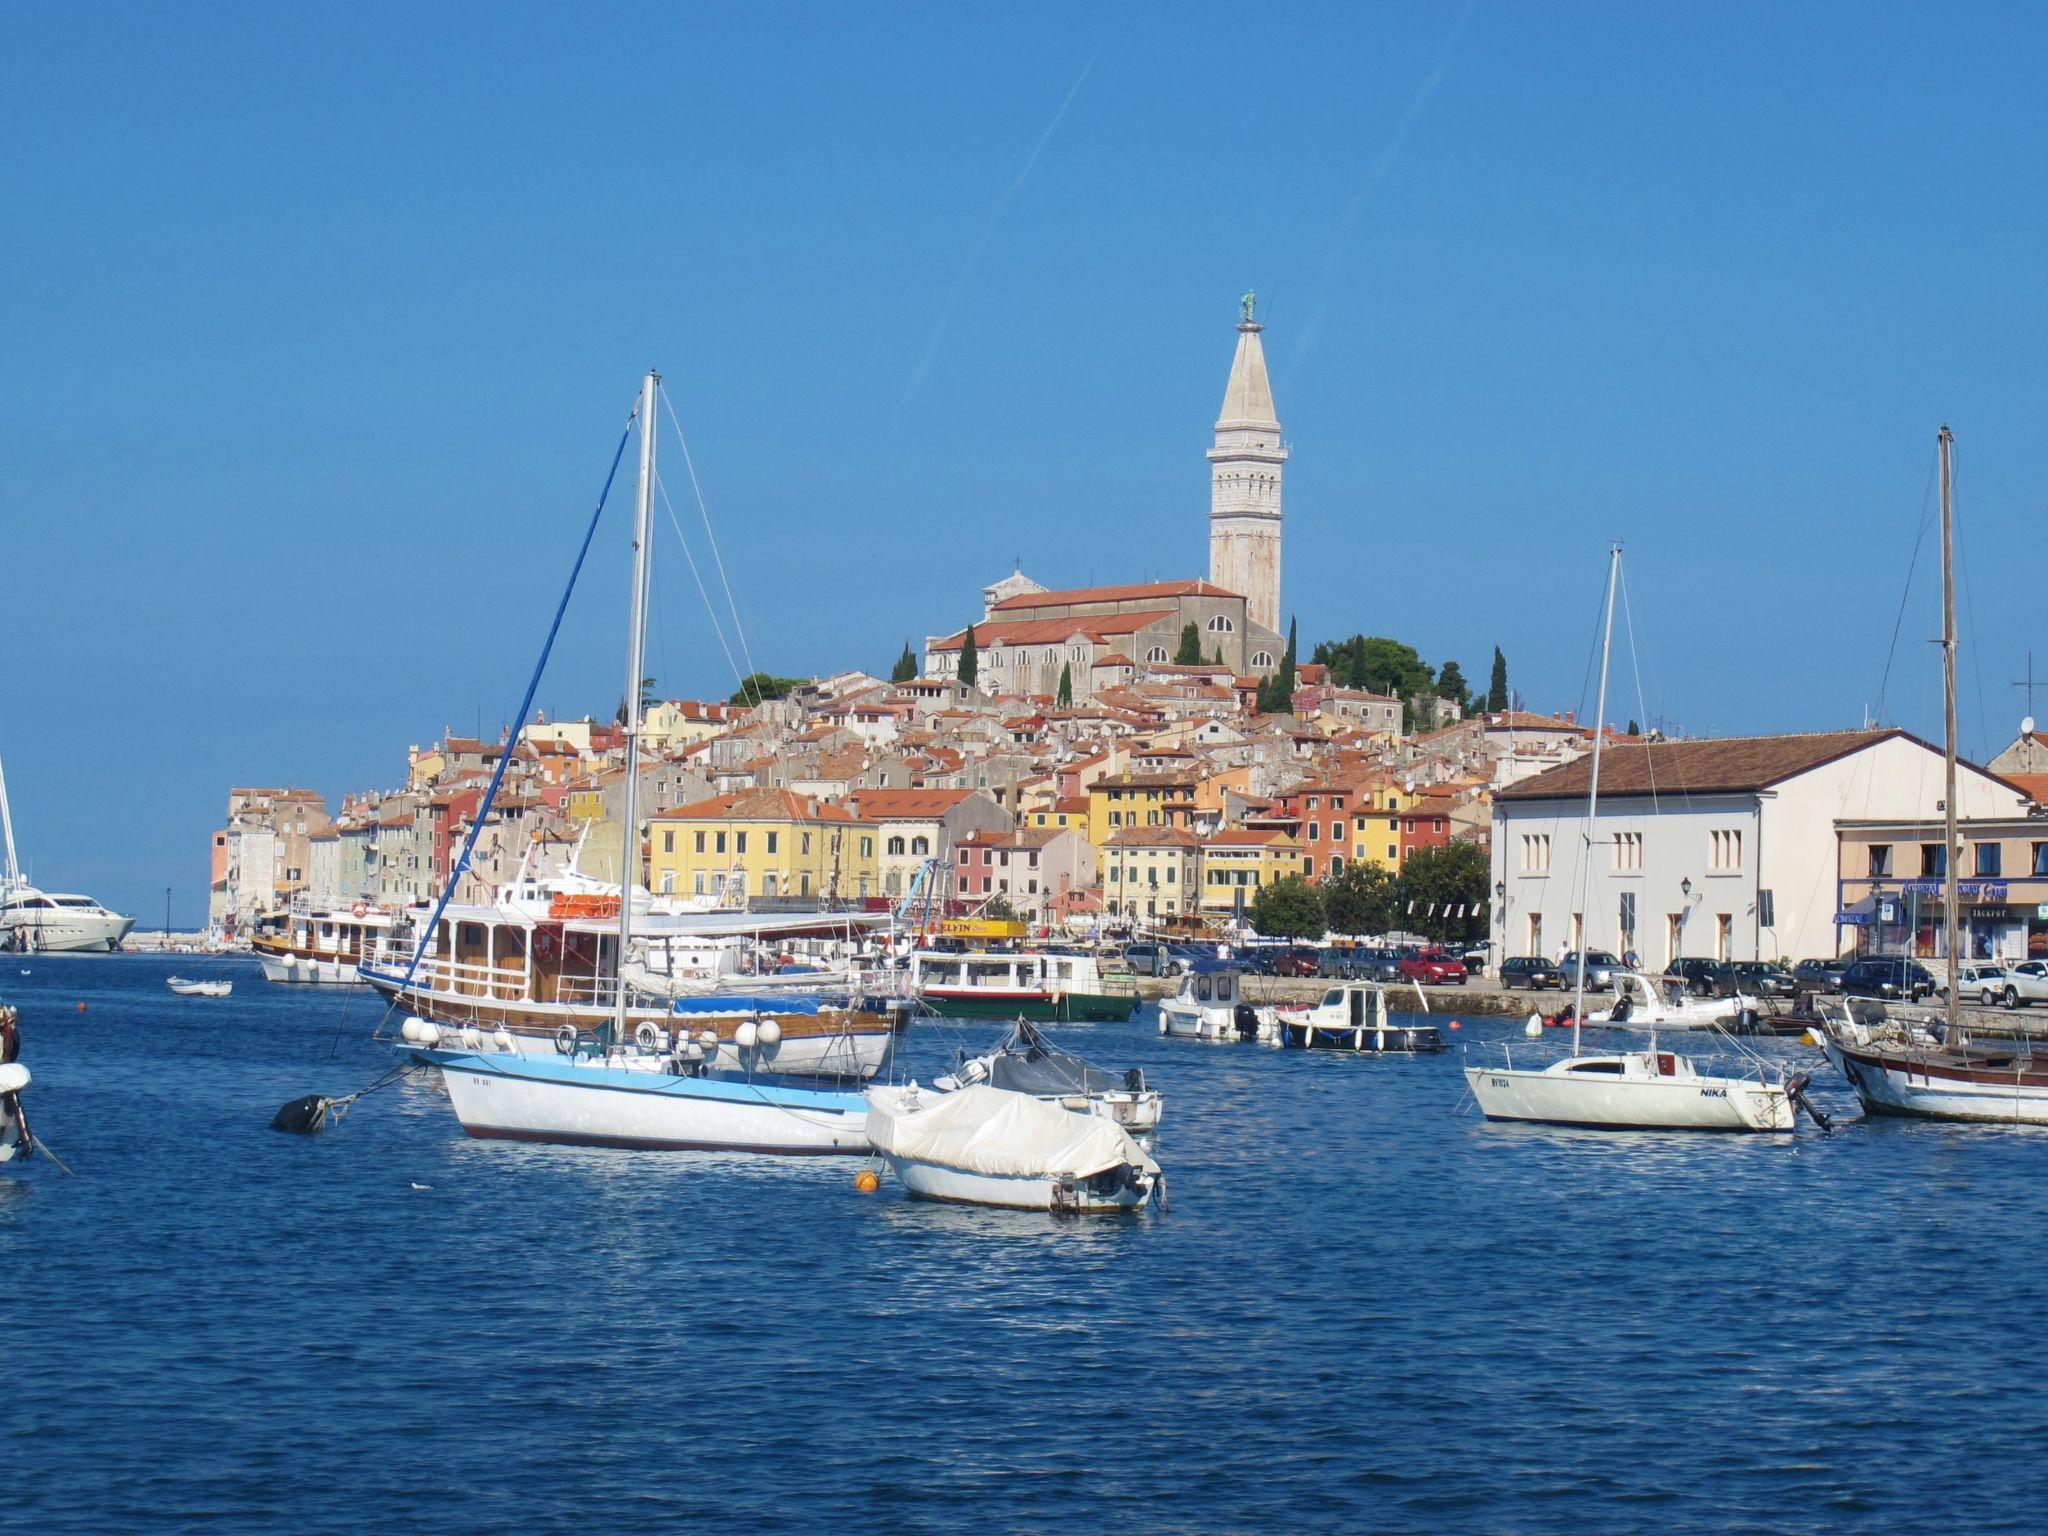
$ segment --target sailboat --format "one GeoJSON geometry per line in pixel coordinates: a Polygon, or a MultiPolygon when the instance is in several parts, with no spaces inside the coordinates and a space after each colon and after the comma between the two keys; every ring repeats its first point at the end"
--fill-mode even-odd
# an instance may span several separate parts
{"type": "MultiPolygon", "coordinates": [[[[775,1018],[739,1022],[730,1043],[739,1053],[738,1071],[716,1069],[724,1041],[715,1029],[688,1029],[680,1016],[661,1030],[635,1018],[629,981],[619,976],[587,1017],[562,1020],[553,1053],[522,1052],[503,1022],[450,1026],[409,1015],[401,1026],[401,1049],[438,1069],[462,1128],[473,1137],[650,1149],[718,1149],[780,1154],[868,1152],[867,1101],[860,1095],[768,1076],[782,1032],[775,1018]]],[[[640,450],[627,665],[626,746],[618,888],[589,921],[615,930],[616,956],[634,955],[635,923],[647,901],[634,879],[639,847],[638,806],[641,704],[649,591],[651,511],[655,487],[658,374],[651,371],[643,378],[637,414],[640,450]]],[[[469,839],[393,993],[406,996],[463,872],[502,780],[506,752],[473,820],[469,839]]],[[[518,718],[526,719],[538,670],[518,718]]]]}
{"type": "Polygon", "coordinates": [[[1945,424],[1938,433],[1943,569],[1944,815],[1945,849],[1942,890],[1946,959],[1944,1010],[1938,1033],[1928,1021],[1863,999],[1830,999],[1821,1009],[1821,1044],[1825,1056],[1852,1084],[1866,1113],[1994,1123],[2048,1124],[2048,1067],[2035,1058],[2027,1041],[1980,1046],[1970,1040],[1959,1009],[1958,777],[1956,672],[1958,636],[1955,598],[1952,434],[1945,424]]]}
{"type": "MultiPolygon", "coordinates": [[[[1581,1049],[1581,1023],[1585,1015],[1585,968],[1581,966],[1576,984],[1570,1053],[1544,1066],[1516,1066],[1506,1045],[1501,1066],[1466,1066],[1464,1075],[1485,1118],[1595,1128],[1789,1131],[1795,1128],[1796,1102],[1804,1084],[1773,1076],[1760,1061],[1752,1075],[1726,1076],[1704,1070],[1689,1057],[1659,1048],[1654,1031],[1645,1050],[1587,1056],[1581,1049]]],[[[1621,561],[1621,545],[1611,548],[1585,840],[1582,850],[1579,912],[1588,911],[1615,600],[1621,561]]]]}

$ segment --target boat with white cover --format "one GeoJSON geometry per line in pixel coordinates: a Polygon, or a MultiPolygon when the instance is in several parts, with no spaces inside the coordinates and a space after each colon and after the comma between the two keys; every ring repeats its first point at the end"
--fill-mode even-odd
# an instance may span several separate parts
{"type": "Polygon", "coordinates": [[[1127,1131],[1097,1114],[1073,1111],[1031,1095],[975,1083],[947,1093],[923,1093],[914,1082],[902,1088],[871,1086],[866,1092],[868,1137],[910,1195],[924,1199],[1058,1212],[1106,1212],[1139,1210],[1164,1188],[1159,1165],[1127,1131]]]}
{"type": "Polygon", "coordinates": [[[1010,1034],[992,1050],[969,1059],[964,1052],[952,1072],[935,1080],[934,1087],[943,1092],[977,1084],[1030,1095],[1072,1111],[1094,1113],[1138,1135],[1155,1131],[1163,1113],[1163,1095],[1148,1086],[1141,1068],[1131,1068],[1121,1074],[1108,1071],[1054,1045],[1028,1021],[1019,1018],[1010,1034]]]}
{"type": "Polygon", "coordinates": [[[1268,1038],[1276,1027],[1272,1010],[1253,1006],[1244,996],[1244,972],[1229,965],[1198,962],[1183,976],[1179,992],[1159,1002],[1160,1034],[1211,1041],[1238,1041],[1268,1038]]]}

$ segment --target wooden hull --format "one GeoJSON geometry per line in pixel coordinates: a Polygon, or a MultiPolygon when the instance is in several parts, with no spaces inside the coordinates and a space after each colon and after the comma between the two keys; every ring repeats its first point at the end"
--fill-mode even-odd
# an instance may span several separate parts
{"type": "Polygon", "coordinates": [[[1938,1052],[1851,1045],[1824,1033],[1823,1051],[1850,1082],[1868,1114],[1999,1124],[2048,1124],[2048,1073],[2015,1056],[2003,1066],[1992,1056],[1974,1060],[1943,1060],[1938,1052]]]}

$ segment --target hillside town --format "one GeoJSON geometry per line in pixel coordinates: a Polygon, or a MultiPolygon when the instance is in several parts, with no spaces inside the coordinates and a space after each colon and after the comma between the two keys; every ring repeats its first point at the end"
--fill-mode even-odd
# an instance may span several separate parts
{"type": "MultiPolygon", "coordinates": [[[[1608,723],[1605,799],[1583,899],[1579,874],[1594,723],[1519,707],[1498,646],[1484,690],[1385,636],[1326,641],[1301,659],[1294,624],[1281,628],[1282,435],[1253,297],[1246,295],[1211,449],[1208,576],[1056,591],[1015,570],[984,588],[966,622],[905,648],[890,676],[746,677],[729,701],[640,698],[608,719],[533,720],[493,741],[452,734],[409,748],[392,788],[351,791],[334,807],[310,788],[234,788],[211,848],[211,926],[231,938],[284,911],[407,907],[434,900],[450,880],[494,776],[503,780],[454,899],[485,903],[505,883],[563,871],[595,832],[622,816],[630,715],[639,735],[637,880],[658,900],[764,912],[884,910],[914,898],[950,913],[998,912],[1044,930],[1090,935],[1389,932],[1484,946],[1492,961],[1597,946],[1652,959],[1783,960],[1875,949],[1933,954],[1941,943],[1932,902],[1943,872],[1942,751],[1894,727],[1699,741],[1608,723]]],[[[1973,956],[2018,960],[2048,952],[2048,755],[2029,722],[2008,751],[1961,776],[1963,931],[1973,956]]]]}

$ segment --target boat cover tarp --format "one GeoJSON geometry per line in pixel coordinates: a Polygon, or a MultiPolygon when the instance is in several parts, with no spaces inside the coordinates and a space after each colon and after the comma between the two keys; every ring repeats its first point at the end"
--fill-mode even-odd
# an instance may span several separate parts
{"type": "Polygon", "coordinates": [[[721,993],[673,999],[672,1012],[681,1015],[716,1015],[754,1012],[784,1015],[817,1015],[821,1010],[822,999],[819,995],[786,993],[766,994],[721,993]]]}
{"type": "Polygon", "coordinates": [[[1121,1076],[1094,1066],[1080,1057],[1051,1046],[1027,1023],[1020,1022],[1009,1038],[985,1059],[989,1087],[1042,1096],[1121,1092],[1127,1086],[1121,1076]]]}
{"type": "Polygon", "coordinates": [[[1127,1132],[1107,1119],[1088,1113],[1071,1112],[1028,1095],[977,1085],[942,1094],[920,1093],[914,1110],[905,1111],[900,1090],[870,1089],[867,1129],[875,1150],[889,1156],[995,1177],[1087,1177],[1127,1164],[1156,1175],[1159,1167],[1127,1132]]]}

